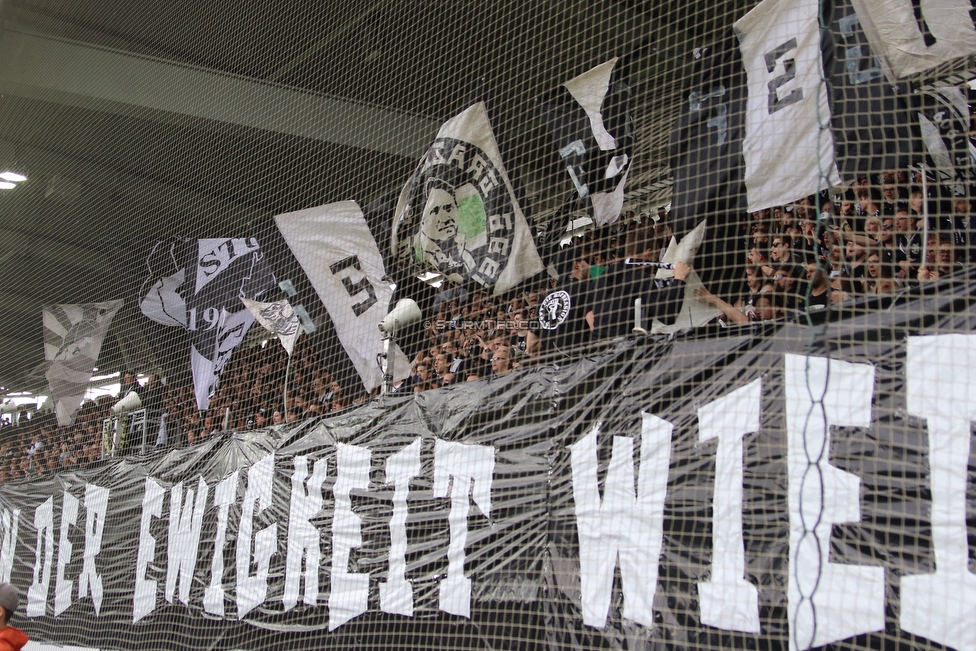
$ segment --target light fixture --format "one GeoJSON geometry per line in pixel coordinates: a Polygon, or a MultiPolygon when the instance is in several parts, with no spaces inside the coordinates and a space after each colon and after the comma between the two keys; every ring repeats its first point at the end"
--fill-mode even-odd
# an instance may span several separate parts
{"type": "Polygon", "coordinates": [[[15,188],[17,184],[10,182],[0,181],[0,189],[6,190],[15,188]]]}
{"type": "Polygon", "coordinates": [[[26,181],[27,177],[23,175],[13,172],[7,171],[0,174],[0,179],[14,183],[26,181]]]}

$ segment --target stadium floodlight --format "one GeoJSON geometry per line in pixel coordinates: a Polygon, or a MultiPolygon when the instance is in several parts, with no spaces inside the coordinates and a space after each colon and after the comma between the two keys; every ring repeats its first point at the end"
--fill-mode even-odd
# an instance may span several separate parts
{"type": "Polygon", "coordinates": [[[0,189],[6,190],[15,188],[17,184],[10,182],[6,182],[0,181],[0,189]]]}
{"type": "Polygon", "coordinates": [[[6,171],[0,174],[0,179],[10,182],[15,183],[22,182],[27,180],[26,176],[10,171],[6,171]]]}
{"type": "Polygon", "coordinates": [[[423,314],[417,303],[413,299],[404,298],[398,301],[394,308],[379,324],[379,328],[383,335],[383,348],[381,365],[383,372],[383,379],[382,390],[384,394],[392,392],[393,388],[395,339],[403,328],[421,320],[423,314]]]}

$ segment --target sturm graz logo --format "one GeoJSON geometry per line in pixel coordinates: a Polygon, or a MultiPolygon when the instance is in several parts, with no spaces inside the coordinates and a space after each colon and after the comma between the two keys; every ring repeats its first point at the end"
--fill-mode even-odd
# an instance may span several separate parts
{"type": "Polygon", "coordinates": [[[501,172],[485,152],[471,143],[452,138],[439,138],[432,145],[410,182],[403,216],[396,228],[396,238],[399,243],[398,258],[401,263],[439,272],[451,283],[461,284],[471,281],[485,287],[493,286],[507,265],[515,232],[515,212],[511,197],[501,172]]]}
{"type": "Polygon", "coordinates": [[[568,292],[560,290],[550,293],[542,302],[538,313],[540,326],[544,330],[555,330],[566,321],[572,306],[572,301],[568,292]]]}

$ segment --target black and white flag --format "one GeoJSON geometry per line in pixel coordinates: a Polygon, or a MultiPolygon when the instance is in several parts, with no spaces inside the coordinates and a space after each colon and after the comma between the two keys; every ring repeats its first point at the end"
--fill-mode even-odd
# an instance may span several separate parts
{"type": "MultiPolygon", "coordinates": [[[[680,238],[691,231],[705,218],[713,229],[728,224],[737,225],[741,212],[745,210],[744,165],[742,150],[746,96],[746,81],[737,42],[730,30],[727,36],[708,48],[695,52],[694,70],[669,141],[669,161],[673,174],[673,193],[670,217],[672,230],[680,238]]],[[[735,259],[723,263],[727,265],[736,264],[735,259]]]]}
{"type": "Polygon", "coordinates": [[[115,315],[122,306],[123,300],[102,303],[54,305],[43,308],[44,343],[45,358],[50,364],[45,374],[48,381],[59,426],[70,426],[83,400],[95,367],[103,340],[115,315]]]}
{"type": "Polygon", "coordinates": [[[629,110],[631,90],[628,84],[625,59],[616,57],[566,82],[550,97],[539,104],[547,121],[551,135],[576,189],[577,196],[582,199],[589,197],[594,222],[600,226],[617,221],[623,206],[625,185],[632,161],[635,133],[629,110]]]}
{"type": "Polygon", "coordinates": [[[834,0],[829,18],[829,30],[825,31],[824,63],[831,102],[831,123],[835,144],[835,157],[843,182],[851,182],[866,174],[876,174],[884,170],[906,169],[921,160],[920,146],[914,121],[911,92],[906,83],[892,85],[886,78],[879,59],[873,50],[850,0],[834,0]]]}
{"type": "MultiPolygon", "coordinates": [[[[275,220],[279,230],[327,310],[341,344],[353,363],[367,392],[379,386],[383,380],[383,375],[376,361],[383,348],[378,324],[386,316],[393,293],[392,285],[384,279],[386,274],[381,254],[371,234],[362,211],[356,202],[346,201],[275,216],[275,220]]],[[[400,370],[399,380],[409,375],[410,362],[395,346],[394,368],[400,370]]]]}
{"type": "Polygon", "coordinates": [[[765,0],[734,24],[748,81],[748,91],[743,148],[748,207],[752,211],[782,205],[841,183],[835,162],[831,118],[822,62],[818,0],[765,0]]]}
{"type": "Polygon", "coordinates": [[[939,65],[976,52],[976,9],[969,0],[851,0],[869,41],[885,72],[891,82],[932,68],[939,65]]]}
{"type": "Polygon", "coordinates": [[[976,173],[969,134],[970,110],[968,99],[958,87],[942,87],[920,93],[918,117],[921,139],[928,153],[931,165],[938,175],[939,181],[948,188],[953,196],[966,196],[970,185],[976,181],[976,173]]]}
{"type": "Polygon", "coordinates": [[[254,322],[254,317],[241,303],[240,298],[256,299],[275,287],[275,281],[256,238],[207,238],[198,240],[166,242],[154,248],[148,261],[150,276],[145,283],[140,308],[147,317],[163,325],[184,327],[188,333],[191,345],[191,366],[197,403],[199,410],[207,409],[223,368],[254,322]]]}
{"type": "Polygon", "coordinates": [[[260,325],[277,337],[289,356],[292,354],[295,342],[302,332],[302,328],[299,318],[287,300],[282,300],[270,303],[256,301],[241,297],[241,300],[260,325]]]}
{"type": "Polygon", "coordinates": [[[479,102],[447,121],[440,129],[435,140],[402,190],[395,210],[391,249],[398,265],[413,272],[432,271],[442,274],[451,284],[474,284],[501,295],[523,280],[541,272],[543,267],[529,228],[504,166],[484,103],[479,102]]]}

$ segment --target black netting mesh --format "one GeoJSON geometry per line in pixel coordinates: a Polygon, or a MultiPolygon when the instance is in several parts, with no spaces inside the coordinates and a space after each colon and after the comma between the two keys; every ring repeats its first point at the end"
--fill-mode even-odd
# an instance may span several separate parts
{"type": "Polygon", "coordinates": [[[429,649],[976,648],[971,427],[976,415],[973,267],[976,256],[976,151],[969,103],[976,80],[976,9],[950,0],[766,0],[762,2],[510,1],[224,3],[9,0],[0,5],[0,566],[2,610],[38,644],[101,649],[306,649],[359,647],[429,649]]]}

